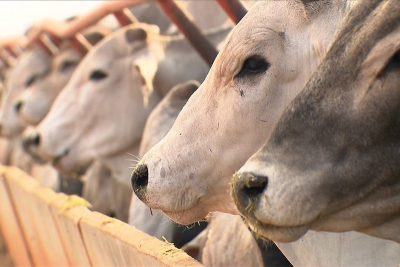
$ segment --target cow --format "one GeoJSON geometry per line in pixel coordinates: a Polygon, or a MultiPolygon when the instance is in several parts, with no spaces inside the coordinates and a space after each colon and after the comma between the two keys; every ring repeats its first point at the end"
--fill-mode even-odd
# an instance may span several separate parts
{"type": "MultiPolygon", "coordinates": [[[[51,161],[63,172],[81,172],[94,158],[113,159],[116,154],[123,159],[118,163],[125,165],[126,152],[131,148],[136,155],[146,118],[162,96],[166,94],[172,86],[191,77],[202,80],[207,72],[208,67],[197,54],[193,52],[188,43],[181,37],[160,36],[155,26],[144,24],[136,24],[121,29],[101,42],[95,49],[91,50],[80,65],[68,84],[59,95],[49,113],[37,128],[38,135],[32,139],[40,139],[30,145],[36,146],[39,152],[44,159],[51,161]],[[128,113],[135,116],[135,120],[127,120],[128,113]],[[124,125],[121,129],[109,128],[114,125],[124,125]],[[197,67],[190,69],[185,68],[191,64],[197,67]],[[120,134],[120,138],[115,139],[115,133],[120,134]],[[182,64],[174,64],[180,59],[182,64]]],[[[216,42],[220,42],[228,30],[220,30],[209,35],[216,42]]],[[[115,171],[120,172],[120,168],[115,171]]]]}
{"type": "Polygon", "coordinates": [[[273,240],[292,241],[297,239],[309,230],[340,232],[349,231],[357,231],[381,238],[400,242],[400,107],[400,3],[396,1],[370,1],[356,7],[349,16],[327,56],[305,88],[287,108],[267,144],[249,159],[236,175],[233,184],[234,197],[239,209],[247,218],[251,226],[264,236],[273,240]]]}
{"type": "MultiPolygon", "coordinates": [[[[65,42],[60,49],[60,51],[52,60],[50,69],[48,73],[45,77],[40,77],[24,90],[16,100],[14,100],[14,108],[17,112],[24,125],[37,125],[46,115],[56,97],[67,83],[81,60],[83,55],[73,48],[69,42],[65,42]]],[[[90,45],[94,45],[111,32],[106,27],[95,26],[88,29],[83,32],[83,35],[90,45]]]]}
{"type": "MultiPolygon", "coordinates": [[[[303,3],[299,1],[269,1],[255,4],[249,12],[233,30],[214,63],[205,81],[189,100],[179,115],[169,133],[141,159],[132,174],[132,185],[137,196],[151,208],[160,209],[176,222],[186,224],[201,220],[212,210],[237,214],[237,210],[230,195],[230,178],[236,170],[240,168],[250,156],[260,148],[271,133],[282,112],[294,97],[301,91],[311,75],[325,55],[344,16],[356,1],[342,1],[338,2],[312,1],[303,3]]],[[[326,235],[307,235],[298,243],[279,246],[286,255],[303,247],[303,240],[320,245],[327,240],[326,235]]],[[[346,253],[356,250],[366,242],[375,242],[375,239],[363,236],[357,236],[357,242],[350,243],[346,253]]],[[[321,265],[329,265],[329,258],[323,254],[313,255],[321,265]]],[[[335,242],[352,234],[342,234],[331,237],[335,242]]],[[[335,247],[325,253],[338,254],[342,247],[335,247]]],[[[343,256],[340,260],[346,262],[347,257],[343,256]]],[[[304,259],[307,255],[299,254],[304,259]]],[[[380,253],[385,254],[384,248],[380,253]]]]}
{"type": "Polygon", "coordinates": [[[10,138],[17,136],[23,131],[24,127],[18,117],[17,109],[14,106],[14,101],[27,87],[31,86],[41,78],[47,75],[51,66],[51,56],[38,46],[21,54],[13,68],[9,72],[5,86],[6,88],[4,96],[3,95],[0,116],[0,132],[2,136],[10,138]]]}
{"type": "MultiPolygon", "coordinates": [[[[193,79],[203,80],[209,67],[193,50],[186,40],[180,36],[171,37],[160,35],[156,26],[138,23],[121,29],[98,44],[83,60],[67,85],[57,97],[50,112],[37,127],[37,134],[28,136],[25,143],[43,159],[53,163],[60,172],[67,174],[77,173],[81,175],[94,160],[98,160],[110,170],[113,178],[117,180],[121,191],[121,199],[127,202],[125,211],[127,215],[131,194],[129,178],[130,174],[128,153],[137,155],[145,122],[151,111],[172,86],[182,81],[193,79]]],[[[207,35],[216,43],[221,42],[228,32],[229,27],[211,32],[207,35]]]]}
{"type": "Polygon", "coordinates": [[[5,155],[4,163],[18,166],[24,170],[29,172],[32,166],[32,161],[29,156],[24,153],[20,141],[18,137],[25,128],[19,119],[17,111],[14,105],[14,100],[21,95],[25,88],[30,86],[40,78],[46,76],[51,66],[51,56],[38,46],[21,54],[8,72],[5,84],[5,91],[2,97],[2,103],[0,113],[0,135],[8,140],[7,155],[5,155]]]}
{"type": "Polygon", "coordinates": [[[254,4],[248,13],[234,29],[217,57],[207,77],[182,110],[168,134],[142,158],[132,174],[133,188],[138,197],[152,208],[161,209],[174,220],[181,223],[190,223],[203,218],[211,211],[238,213],[229,194],[229,179],[245,160],[261,146],[272,130],[272,127],[285,107],[284,103],[289,103],[301,89],[324,56],[345,11],[335,5],[322,5],[317,9],[319,2],[304,5],[300,2],[284,1],[267,1],[254,4]],[[317,31],[322,23],[325,31],[317,31]]]}
{"type": "MultiPolygon", "coordinates": [[[[201,262],[207,266],[243,266],[243,264],[251,266],[263,266],[263,258],[257,242],[240,217],[241,216],[219,213],[215,213],[206,220],[210,223],[198,236],[183,248],[187,253],[198,258],[201,262]],[[236,236],[231,236],[233,232],[236,236]]],[[[195,81],[190,81],[175,86],[162,100],[152,112],[146,122],[140,146],[139,157],[143,155],[160,140],[164,137],[172,126],[179,113],[190,97],[198,87],[199,83],[195,81]]],[[[148,232],[150,227],[162,230],[159,222],[155,225],[149,223],[147,216],[137,216],[149,212],[147,207],[133,194],[130,210],[130,223],[134,225],[140,225],[139,229],[148,232]],[[139,202],[142,210],[140,213],[136,208],[139,202]]],[[[173,227],[175,232],[173,240],[175,244],[181,245],[187,242],[190,238],[185,239],[186,242],[177,242],[177,233],[181,236],[187,235],[188,230],[177,227],[173,227]]],[[[164,218],[161,226],[165,227],[172,224],[166,222],[164,218]]],[[[268,257],[267,262],[268,266],[272,266],[270,260],[268,257]]],[[[270,253],[270,246],[266,246],[266,250],[270,253]]],[[[280,258],[280,266],[284,266],[280,258]]],[[[153,223],[158,221],[152,219],[153,223]]],[[[156,211],[152,211],[154,216],[156,211]]]]}
{"type": "MultiPolygon", "coordinates": [[[[174,86],[162,100],[158,104],[151,113],[146,121],[141,140],[138,157],[140,157],[159,141],[168,132],[180,111],[190,97],[200,85],[197,81],[187,81],[174,86]]],[[[204,224],[189,228],[178,226],[159,211],[156,210],[150,211],[148,207],[144,204],[134,195],[132,195],[131,203],[129,209],[129,223],[134,226],[143,231],[159,238],[163,237],[168,240],[172,240],[177,247],[180,247],[193,239],[198,232],[204,228],[204,224]]]]}

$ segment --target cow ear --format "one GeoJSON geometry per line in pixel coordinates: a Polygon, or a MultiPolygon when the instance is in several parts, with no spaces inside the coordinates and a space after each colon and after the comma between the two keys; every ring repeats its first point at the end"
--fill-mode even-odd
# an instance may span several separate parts
{"type": "Polygon", "coordinates": [[[97,44],[99,42],[105,37],[112,32],[111,30],[106,28],[107,27],[95,26],[94,26],[89,28],[83,32],[83,35],[89,43],[93,46],[97,44]]]}
{"type": "Polygon", "coordinates": [[[156,57],[148,51],[144,51],[133,60],[132,69],[135,75],[139,75],[142,83],[141,88],[141,92],[143,96],[143,100],[146,107],[154,89],[153,84],[154,78],[158,69],[158,61],[156,57]]]}
{"type": "Polygon", "coordinates": [[[125,39],[128,44],[131,44],[139,40],[146,40],[147,36],[147,32],[144,29],[140,28],[130,28],[126,30],[125,35],[125,39]]]}
{"type": "Polygon", "coordinates": [[[146,41],[149,37],[149,35],[159,35],[160,30],[159,30],[158,26],[154,25],[138,24],[136,24],[126,30],[125,33],[125,39],[128,44],[133,44],[137,41],[146,41]]]}

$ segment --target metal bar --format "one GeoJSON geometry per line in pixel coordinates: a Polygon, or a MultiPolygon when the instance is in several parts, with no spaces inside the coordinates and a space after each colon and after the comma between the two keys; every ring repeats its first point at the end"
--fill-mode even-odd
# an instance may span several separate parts
{"type": "Polygon", "coordinates": [[[238,1],[240,0],[216,0],[219,4],[231,19],[235,24],[239,23],[240,20],[246,15],[247,11],[245,7],[238,1]]]}
{"type": "Polygon", "coordinates": [[[178,28],[187,39],[191,45],[195,48],[202,58],[211,66],[215,59],[218,53],[216,49],[210,42],[201,32],[195,24],[190,20],[172,0],[157,0],[162,9],[171,20],[178,28]]]}

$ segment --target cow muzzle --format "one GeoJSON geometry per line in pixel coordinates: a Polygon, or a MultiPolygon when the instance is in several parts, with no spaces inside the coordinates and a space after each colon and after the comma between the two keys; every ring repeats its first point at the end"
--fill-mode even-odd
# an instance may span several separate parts
{"type": "Polygon", "coordinates": [[[23,148],[36,162],[41,163],[45,163],[45,160],[41,158],[37,151],[41,141],[41,138],[38,132],[30,132],[26,134],[25,133],[22,139],[22,144],[23,148]]]}

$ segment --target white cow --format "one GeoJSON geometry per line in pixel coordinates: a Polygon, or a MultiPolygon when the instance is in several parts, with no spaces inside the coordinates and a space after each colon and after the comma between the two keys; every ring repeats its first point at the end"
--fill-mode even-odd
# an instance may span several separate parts
{"type": "MultiPolygon", "coordinates": [[[[57,98],[47,117],[37,127],[38,135],[31,137],[36,142],[31,142],[43,159],[50,161],[61,171],[65,173],[83,173],[93,160],[98,160],[109,169],[120,188],[121,201],[127,201],[126,212],[131,198],[129,160],[129,154],[137,155],[145,122],[151,111],[159,101],[170,89],[174,85],[182,81],[193,79],[203,80],[208,70],[208,66],[194,51],[185,39],[180,36],[171,37],[159,35],[157,27],[145,24],[138,24],[123,28],[104,40],[89,53],[80,65],[70,81],[57,98]]],[[[214,43],[219,43],[230,29],[222,29],[209,34],[214,43]]]]}
{"type": "Polygon", "coordinates": [[[18,118],[17,106],[15,107],[15,101],[22,93],[25,89],[31,86],[49,73],[51,66],[51,58],[45,51],[40,48],[35,48],[21,54],[15,65],[10,71],[5,85],[6,89],[2,102],[0,114],[0,123],[1,135],[7,137],[15,137],[23,131],[24,127],[18,118]]]}
{"type": "Polygon", "coordinates": [[[330,51],[299,96],[292,102],[280,120],[272,136],[264,147],[252,156],[234,177],[232,188],[236,205],[252,227],[256,227],[262,235],[275,240],[295,240],[309,230],[336,232],[357,231],[381,238],[400,242],[400,174],[398,133],[400,133],[399,117],[400,45],[400,2],[396,0],[384,1],[372,0],[355,7],[345,21],[330,51]]]}
{"type": "MultiPolygon", "coordinates": [[[[240,216],[220,213],[216,213],[208,219],[209,224],[205,230],[189,244],[184,247],[188,253],[201,254],[200,260],[207,266],[263,266],[263,263],[260,251],[256,242],[252,235],[243,222],[240,216]]],[[[165,136],[172,126],[176,118],[189,98],[200,85],[196,82],[187,82],[174,87],[163,99],[152,112],[147,120],[140,147],[139,157],[141,156],[157,143],[165,136]]],[[[151,228],[163,231],[158,224],[154,225],[144,222],[148,221],[148,216],[138,216],[137,206],[145,211],[140,213],[149,212],[147,207],[133,194],[130,210],[130,222],[134,225],[144,225],[138,229],[149,233],[151,228]]],[[[164,219],[162,226],[168,226],[164,219]]],[[[156,216],[161,216],[158,212],[156,216]]]]}
{"type": "MultiPolygon", "coordinates": [[[[60,49],[60,51],[52,60],[49,72],[46,76],[37,78],[37,80],[25,88],[18,98],[14,102],[14,106],[23,122],[26,125],[36,125],[45,117],[56,97],[68,82],[83,56],[77,50],[73,48],[69,42],[65,42],[60,49]]],[[[95,26],[89,28],[83,32],[83,35],[90,45],[94,45],[111,32],[106,27],[95,26]]]]}
{"type": "MultiPolygon", "coordinates": [[[[73,48],[68,43],[64,43],[59,54],[52,57],[40,48],[35,48],[22,54],[10,72],[7,82],[7,92],[4,97],[1,112],[1,116],[2,134],[10,139],[9,152],[8,158],[6,164],[15,165],[28,172],[40,182],[44,185],[55,189],[59,189],[58,174],[51,166],[38,164],[34,163],[28,154],[25,153],[21,144],[20,134],[25,128],[27,122],[32,123],[36,123],[42,119],[51,105],[54,98],[69,79],[72,73],[82,56],[73,48]],[[23,120],[20,119],[23,114],[23,120]]],[[[92,45],[100,40],[107,32],[105,28],[95,26],[86,30],[83,34],[92,45]]]]}
{"type": "MultiPolygon", "coordinates": [[[[189,98],[198,87],[200,83],[192,81],[179,84],[174,87],[170,91],[154,109],[149,116],[146,122],[140,144],[140,147],[138,156],[140,157],[160,140],[164,137],[172,125],[176,118],[176,117],[189,98]]],[[[150,211],[149,208],[134,195],[132,195],[131,203],[129,209],[129,223],[136,226],[139,229],[147,233],[151,233],[160,239],[163,235],[168,240],[173,240],[174,236],[175,224],[159,211],[158,210],[150,211]],[[152,218],[148,216],[152,214],[152,218]]]]}
{"type": "MultiPolygon", "coordinates": [[[[349,5],[354,3],[345,1],[333,2],[319,1],[303,3],[292,1],[266,1],[255,5],[233,31],[217,58],[207,78],[182,110],[170,132],[144,156],[133,172],[132,180],[136,194],[152,208],[161,210],[177,222],[190,223],[203,218],[211,211],[238,213],[229,194],[229,180],[232,175],[263,143],[267,139],[279,117],[289,102],[301,91],[311,74],[322,60],[349,5]]],[[[349,265],[354,262],[350,255],[359,250],[361,254],[370,252],[377,243],[383,249],[374,251],[379,257],[359,258],[358,264],[370,265],[398,261],[399,248],[396,244],[373,238],[345,233],[347,234],[331,234],[334,241],[343,245],[342,239],[353,240],[348,246],[332,246],[324,253],[314,255],[316,262],[326,267],[333,263],[327,255],[340,255],[339,262],[344,265],[349,265]]],[[[316,246],[322,246],[329,238],[324,234],[309,234],[297,243],[279,246],[295,265],[310,261],[307,255],[300,255],[300,260],[289,256],[301,248],[307,248],[311,252],[316,246]]]]}

